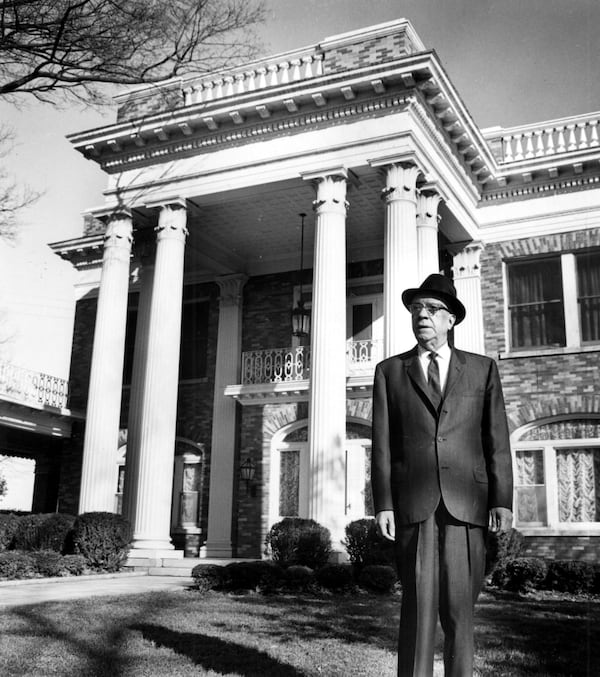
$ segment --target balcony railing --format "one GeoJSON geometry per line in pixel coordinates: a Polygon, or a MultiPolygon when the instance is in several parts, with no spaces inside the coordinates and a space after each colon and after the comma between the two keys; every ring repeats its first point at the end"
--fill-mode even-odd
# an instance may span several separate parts
{"type": "Polygon", "coordinates": [[[237,95],[247,94],[255,91],[319,77],[323,74],[323,54],[312,49],[306,51],[290,53],[275,62],[263,62],[254,64],[250,67],[230,71],[221,75],[213,75],[188,83],[184,87],[185,105],[205,103],[237,95]]]}
{"type": "MultiPolygon", "coordinates": [[[[245,352],[242,356],[242,385],[290,382],[304,380],[309,378],[310,370],[310,349],[305,346],[300,346],[245,352]]],[[[372,373],[375,365],[382,357],[382,341],[364,340],[362,341],[348,341],[346,346],[347,368],[349,376],[363,375],[372,373]]]]}
{"type": "Polygon", "coordinates": [[[498,147],[501,163],[515,162],[537,158],[545,158],[599,147],[600,123],[598,113],[591,115],[587,115],[550,121],[540,124],[502,130],[498,133],[491,130],[485,136],[490,144],[498,147]]]}
{"type": "Polygon", "coordinates": [[[36,407],[49,406],[62,409],[67,407],[68,395],[68,380],[16,366],[7,362],[0,362],[0,398],[5,397],[17,402],[36,407]]]}

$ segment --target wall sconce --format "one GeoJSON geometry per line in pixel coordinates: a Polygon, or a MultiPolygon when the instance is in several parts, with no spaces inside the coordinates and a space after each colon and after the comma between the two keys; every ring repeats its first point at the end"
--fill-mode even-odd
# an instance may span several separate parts
{"type": "Polygon", "coordinates": [[[240,474],[240,478],[245,482],[246,486],[246,494],[251,494],[253,497],[255,494],[255,486],[249,487],[254,480],[256,472],[256,467],[254,463],[250,457],[247,457],[245,461],[241,464],[239,470],[240,474]]]}

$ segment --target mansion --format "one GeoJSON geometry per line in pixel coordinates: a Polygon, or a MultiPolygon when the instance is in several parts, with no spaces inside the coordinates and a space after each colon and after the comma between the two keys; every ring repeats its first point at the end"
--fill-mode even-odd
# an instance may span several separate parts
{"type": "Polygon", "coordinates": [[[133,527],[131,558],[261,557],[268,528],[286,516],[310,517],[329,528],[337,551],[349,521],[372,515],[369,474],[372,378],[377,361],[412,347],[414,339],[400,293],[436,271],[451,276],[468,313],[452,337],[457,348],[489,355],[497,361],[505,394],[515,473],[515,526],[525,535],[528,553],[598,561],[600,535],[600,177],[599,112],[507,129],[480,130],[433,49],[425,46],[408,21],[399,20],[324,39],[321,43],[228,70],[136,88],[118,96],[116,123],[69,136],[75,149],[107,172],[105,203],[86,212],[83,236],[50,245],[73,273],[72,350],[67,374],[38,374],[35,397],[10,383],[11,365],[0,361],[0,454],[35,459],[34,507],[39,510],[123,512],[133,527]]]}

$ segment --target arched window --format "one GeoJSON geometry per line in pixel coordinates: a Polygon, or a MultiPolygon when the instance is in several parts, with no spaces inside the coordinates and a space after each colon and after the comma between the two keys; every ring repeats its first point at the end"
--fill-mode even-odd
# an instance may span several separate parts
{"type": "Polygon", "coordinates": [[[539,422],[521,429],[513,438],[515,474],[515,518],[517,528],[550,529],[575,531],[587,530],[600,533],[600,415],[589,415],[568,419],[564,417],[539,422]]]}

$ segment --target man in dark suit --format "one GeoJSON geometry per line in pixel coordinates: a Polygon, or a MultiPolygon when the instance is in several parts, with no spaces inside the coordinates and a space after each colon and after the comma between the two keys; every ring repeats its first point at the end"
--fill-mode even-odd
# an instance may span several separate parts
{"type": "Polygon", "coordinates": [[[378,529],[385,538],[395,541],[402,593],[398,662],[398,676],[427,677],[433,674],[434,644],[438,613],[444,633],[444,664],[446,677],[473,677],[473,609],[484,579],[486,530],[505,531],[512,524],[512,466],[503,396],[495,362],[487,357],[458,350],[448,344],[448,332],[464,319],[466,312],[449,277],[433,273],[418,288],[405,290],[401,299],[410,312],[417,346],[408,352],[387,359],[376,366],[373,396],[372,486],[378,529]]]}

